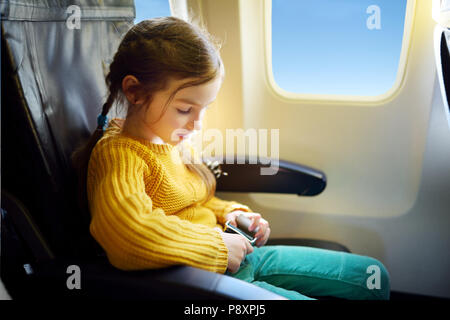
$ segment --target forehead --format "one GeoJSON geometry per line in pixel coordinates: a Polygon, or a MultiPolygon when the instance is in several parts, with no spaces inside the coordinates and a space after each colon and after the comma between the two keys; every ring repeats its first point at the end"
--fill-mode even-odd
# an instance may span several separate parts
{"type": "MultiPolygon", "coordinates": [[[[217,78],[203,84],[193,86],[189,86],[181,89],[177,92],[173,98],[173,102],[189,104],[197,106],[203,106],[212,102],[216,97],[221,85],[222,81],[220,78],[217,78]]],[[[180,86],[186,83],[186,81],[177,82],[172,83],[173,86],[171,86],[173,91],[180,86]]]]}

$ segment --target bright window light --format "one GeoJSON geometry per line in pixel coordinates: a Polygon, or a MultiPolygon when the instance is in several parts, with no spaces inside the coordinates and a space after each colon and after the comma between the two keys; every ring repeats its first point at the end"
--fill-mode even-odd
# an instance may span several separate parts
{"type": "Polygon", "coordinates": [[[401,52],[406,12],[407,0],[272,0],[272,71],[275,82],[283,90],[294,93],[369,96],[376,96],[384,93],[392,87],[396,80],[401,52]]]}
{"type": "Polygon", "coordinates": [[[144,20],[156,17],[171,16],[170,6],[169,4],[169,0],[135,0],[136,17],[134,23],[136,24],[144,20]]]}

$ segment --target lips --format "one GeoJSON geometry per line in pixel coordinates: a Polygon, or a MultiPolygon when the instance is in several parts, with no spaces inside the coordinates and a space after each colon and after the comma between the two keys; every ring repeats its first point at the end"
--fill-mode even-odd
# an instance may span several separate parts
{"type": "Polygon", "coordinates": [[[189,135],[178,135],[179,139],[179,142],[181,142],[188,139],[189,137],[189,135]]]}
{"type": "Polygon", "coordinates": [[[178,129],[172,133],[171,137],[172,141],[176,141],[180,142],[184,140],[190,139],[191,135],[195,132],[184,129],[178,129]]]}
{"type": "Polygon", "coordinates": [[[186,134],[181,135],[183,134],[179,134],[177,135],[181,138],[186,138],[190,136],[192,134],[190,133],[186,134]]]}

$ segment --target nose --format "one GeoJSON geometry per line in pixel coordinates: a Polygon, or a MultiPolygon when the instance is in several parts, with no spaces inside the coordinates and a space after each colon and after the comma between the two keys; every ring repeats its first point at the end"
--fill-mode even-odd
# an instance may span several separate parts
{"type": "Polygon", "coordinates": [[[198,131],[202,129],[202,124],[203,114],[204,113],[200,112],[190,120],[188,124],[187,129],[191,131],[198,130],[198,131]]]}
{"type": "Polygon", "coordinates": [[[198,130],[196,131],[198,131],[202,129],[202,121],[200,120],[192,120],[194,121],[190,121],[186,129],[190,131],[198,130]]]}

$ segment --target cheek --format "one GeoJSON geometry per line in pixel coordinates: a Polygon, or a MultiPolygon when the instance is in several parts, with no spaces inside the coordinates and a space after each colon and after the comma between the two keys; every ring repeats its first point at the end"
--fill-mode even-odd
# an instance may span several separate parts
{"type": "Polygon", "coordinates": [[[165,130],[167,134],[171,134],[174,130],[185,127],[188,117],[181,115],[178,114],[178,112],[176,112],[169,115],[168,113],[163,122],[161,123],[164,123],[164,130],[165,130]]]}
{"type": "Polygon", "coordinates": [[[178,112],[169,120],[171,124],[172,129],[173,128],[179,128],[184,127],[187,122],[188,118],[187,116],[179,115],[178,112]]]}

